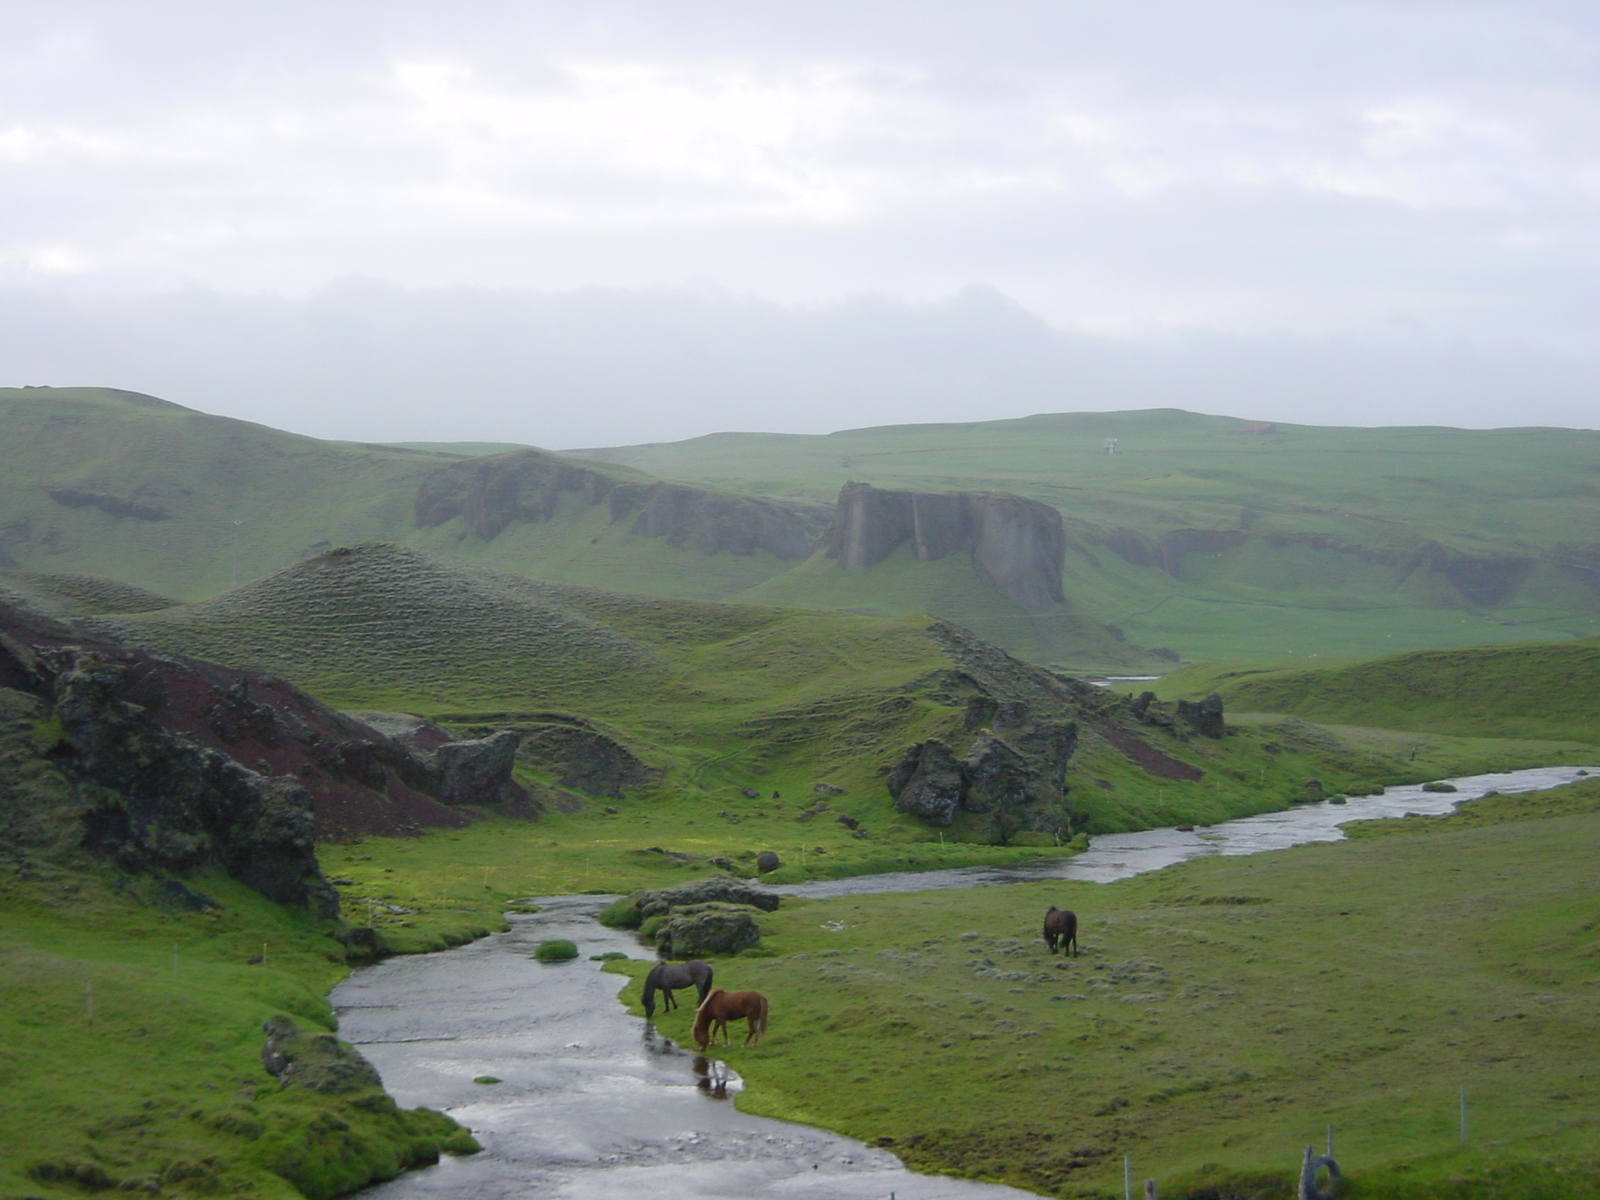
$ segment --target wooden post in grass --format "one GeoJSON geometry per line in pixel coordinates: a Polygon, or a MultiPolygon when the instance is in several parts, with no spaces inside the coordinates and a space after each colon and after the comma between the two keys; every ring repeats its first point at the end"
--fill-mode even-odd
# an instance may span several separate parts
{"type": "Polygon", "coordinates": [[[91,1031],[94,1026],[94,1010],[92,980],[86,980],[85,1001],[87,1026],[91,1031]]]}
{"type": "Polygon", "coordinates": [[[1459,1120],[1460,1142],[1464,1147],[1468,1141],[1468,1124],[1467,1091],[1466,1087],[1461,1087],[1459,1093],[1459,1120]]]}

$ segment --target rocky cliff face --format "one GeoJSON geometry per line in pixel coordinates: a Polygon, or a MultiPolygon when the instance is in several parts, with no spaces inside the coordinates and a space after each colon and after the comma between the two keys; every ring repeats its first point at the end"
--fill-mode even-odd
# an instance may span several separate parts
{"type": "Polygon", "coordinates": [[[336,914],[338,901],[316,863],[313,840],[466,824],[473,816],[460,806],[516,801],[526,795],[509,777],[515,734],[476,743],[451,742],[424,757],[368,726],[326,708],[279,679],[128,648],[33,613],[0,603],[0,735],[8,742],[0,777],[0,852],[24,856],[87,853],[128,872],[181,875],[218,868],[277,902],[306,906],[321,917],[336,914]]]}
{"type": "MultiPolygon", "coordinates": [[[[1247,530],[1179,528],[1153,539],[1125,530],[1078,531],[1085,541],[1107,548],[1130,565],[1154,567],[1175,578],[1183,577],[1185,558],[1190,555],[1210,556],[1232,551],[1251,543],[1264,543],[1275,549],[1307,548],[1347,555],[1355,562],[1393,568],[1396,588],[1416,576],[1436,575],[1462,602],[1476,608],[1494,608],[1510,600],[1538,566],[1536,558],[1514,554],[1474,555],[1427,540],[1407,549],[1380,549],[1319,535],[1259,533],[1247,530]]],[[[1560,545],[1552,554],[1552,562],[1567,575],[1582,581],[1600,574],[1589,560],[1560,545]]]]}
{"type": "Polygon", "coordinates": [[[919,561],[931,561],[967,552],[1008,597],[1028,611],[1042,612],[1064,601],[1061,583],[1065,544],[1060,516],[1051,506],[1014,496],[986,493],[926,493],[879,489],[863,483],[849,483],[842,488],[826,543],[827,551],[846,570],[859,571],[871,568],[908,542],[919,561]]]}
{"type": "Polygon", "coordinates": [[[428,529],[460,516],[476,535],[490,541],[515,522],[544,523],[554,518],[566,496],[588,506],[607,505],[610,522],[629,521],[628,533],[707,554],[727,553],[746,556],[764,551],[786,561],[808,558],[823,519],[812,509],[654,480],[621,478],[535,450],[525,450],[454,463],[430,474],[420,484],[414,507],[415,524],[428,529]]]}

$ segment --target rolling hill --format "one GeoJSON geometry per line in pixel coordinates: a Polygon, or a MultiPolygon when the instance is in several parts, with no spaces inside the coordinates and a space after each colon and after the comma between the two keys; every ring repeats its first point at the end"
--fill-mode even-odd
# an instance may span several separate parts
{"type": "Polygon", "coordinates": [[[1508,738],[1558,738],[1600,745],[1600,714],[1594,707],[1600,693],[1600,637],[1564,642],[1508,647],[1485,646],[1436,651],[1419,651],[1309,669],[1220,663],[1196,666],[1173,673],[1156,685],[1164,698],[1220,692],[1231,707],[1243,711],[1284,713],[1315,720],[1420,732],[1508,738]]]}
{"type": "Polygon", "coordinates": [[[0,568],[35,576],[77,574],[113,579],[181,600],[198,601],[341,545],[376,539],[530,578],[655,596],[743,601],[887,616],[942,615],[1035,662],[1115,673],[1149,673],[1180,655],[1191,660],[1252,655],[1359,657],[1392,650],[1538,641],[1600,632],[1600,543],[1593,520],[1600,433],[1569,430],[1344,429],[1264,424],[1167,410],[858,430],[816,437],[740,434],[564,455],[484,444],[417,448],[317,441],[111,389],[0,388],[0,568]]]}

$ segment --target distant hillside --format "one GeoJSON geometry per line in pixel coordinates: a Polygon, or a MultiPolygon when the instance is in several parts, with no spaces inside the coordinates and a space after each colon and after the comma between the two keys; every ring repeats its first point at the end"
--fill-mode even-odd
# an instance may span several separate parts
{"type": "Polygon", "coordinates": [[[1059,521],[1049,507],[1001,497],[959,499],[936,539],[906,527],[885,542],[871,564],[827,550],[841,506],[667,481],[625,467],[583,462],[527,448],[471,456],[397,447],[323,442],[195,412],[151,397],[102,389],[0,389],[0,564],[36,574],[74,571],[114,579],[189,601],[217,593],[340,545],[374,538],[541,579],[655,595],[712,598],[744,593],[752,600],[896,615],[927,611],[951,617],[1030,658],[1109,670],[1144,670],[1156,661],[1087,615],[1062,592],[1059,521]],[[908,537],[919,568],[868,570],[908,537]],[[792,585],[759,589],[812,561],[792,585]]]}
{"type": "Polygon", "coordinates": [[[1594,522],[1600,431],[1551,429],[1343,428],[1268,423],[1162,409],[1119,413],[1044,414],[1017,420],[861,429],[825,435],[718,434],[682,442],[573,451],[585,457],[761,495],[830,498],[848,481],[911,490],[998,490],[1049,504],[1063,515],[1066,592],[1081,608],[1145,646],[1173,646],[1190,658],[1283,654],[1364,655],[1389,649],[1539,640],[1600,632],[1600,538],[1594,522]]]}
{"type": "Polygon", "coordinates": [[[1025,658],[1077,670],[1149,674],[1174,660],[1269,655],[1360,657],[1391,650],[1537,641],[1600,633],[1600,538],[1593,523],[1600,433],[1559,430],[1342,429],[1266,424],[1166,410],[1113,414],[1053,414],[1012,421],[868,429],[815,437],[727,434],[680,443],[589,451],[593,458],[441,442],[447,451],[317,441],[112,389],[0,389],[0,569],[37,575],[94,575],[193,602],[345,544],[377,539],[522,576],[656,596],[734,600],[895,616],[925,612],[955,620],[1025,658]]]}
{"type": "Polygon", "coordinates": [[[1316,720],[1395,729],[1508,738],[1556,738],[1600,745],[1600,637],[1573,641],[1508,647],[1487,646],[1400,654],[1354,663],[1311,669],[1280,669],[1221,664],[1184,669],[1162,680],[1157,687],[1164,698],[1193,697],[1216,689],[1235,710],[1292,714],[1316,720]]]}

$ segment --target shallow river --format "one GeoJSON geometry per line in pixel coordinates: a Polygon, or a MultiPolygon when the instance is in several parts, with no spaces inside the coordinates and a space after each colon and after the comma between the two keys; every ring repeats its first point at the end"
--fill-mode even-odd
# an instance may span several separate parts
{"type": "MultiPolygon", "coordinates": [[[[642,1196],[698,1200],[1025,1200],[1031,1192],[910,1173],[893,1155],[832,1133],[739,1113],[729,1101],[741,1082],[724,1064],[680,1050],[616,1002],[624,978],[602,972],[588,956],[618,950],[639,958],[650,957],[631,934],[607,930],[592,919],[609,897],[543,897],[539,915],[509,917],[513,929],[446,952],[390,960],[357,972],[332,993],[344,1037],[363,1048],[400,1104],[443,1108],[474,1131],[486,1150],[366,1190],[365,1200],[637,1200],[642,1196]],[[579,944],[579,960],[546,966],[528,958],[540,941],[561,937],[579,944]],[[496,1076],[495,1085],[473,1083],[480,1076],[496,1076]]],[[[1072,859],[1004,869],[978,868],[865,877],[779,888],[786,893],[815,896],[955,888],[1062,878],[1107,882],[1207,854],[1246,854],[1342,837],[1337,823],[1372,817],[1441,812],[1490,790],[1511,793],[1552,787],[1576,778],[1576,766],[1457,778],[1458,793],[1429,793],[1412,786],[1338,805],[1310,805],[1185,832],[1169,829],[1096,837],[1089,851],[1072,859]]]]}

